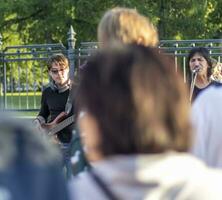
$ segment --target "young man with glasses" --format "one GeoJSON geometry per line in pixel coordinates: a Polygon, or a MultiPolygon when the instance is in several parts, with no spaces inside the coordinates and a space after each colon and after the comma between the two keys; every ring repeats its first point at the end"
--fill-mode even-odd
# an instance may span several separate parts
{"type": "MultiPolygon", "coordinates": [[[[71,87],[71,81],[69,78],[69,63],[67,58],[62,54],[53,54],[49,59],[47,65],[50,78],[50,82],[48,86],[42,91],[41,106],[40,111],[34,122],[37,128],[46,132],[50,134],[50,129],[52,134],[53,130],[55,133],[53,134],[53,138],[55,138],[61,150],[63,156],[63,160],[65,172],[67,178],[71,177],[72,171],[71,166],[71,162],[70,160],[72,152],[72,139],[73,125],[68,122],[69,125],[64,128],[58,132],[55,131],[54,130],[59,127],[63,121],[64,121],[68,118],[70,118],[72,122],[74,118],[73,116],[74,110],[72,106],[72,100],[70,95],[71,87]]],[[[82,153],[82,149],[77,149],[78,152],[82,153]]],[[[81,145],[79,144],[77,148],[81,148],[81,145]]],[[[80,160],[84,158],[79,157],[80,160]]]]}
{"type": "MultiPolygon", "coordinates": [[[[69,78],[69,66],[68,59],[62,54],[53,54],[49,59],[47,63],[49,78],[50,76],[50,82],[42,92],[41,105],[40,111],[35,121],[39,122],[39,124],[43,129],[45,128],[46,130],[46,123],[48,123],[54,121],[59,114],[64,112],[65,110],[65,106],[66,106],[69,95],[71,84],[71,82],[69,78]]],[[[60,133],[56,134],[57,139],[62,142],[64,143],[68,143],[71,141],[71,137],[72,137],[71,131],[64,130],[60,133]]],[[[70,112],[66,114],[72,114],[72,108],[70,112]]]]}

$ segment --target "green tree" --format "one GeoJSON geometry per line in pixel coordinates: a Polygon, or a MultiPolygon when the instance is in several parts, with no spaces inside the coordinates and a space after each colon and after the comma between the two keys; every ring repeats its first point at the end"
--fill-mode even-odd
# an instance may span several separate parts
{"type": "Polygon", "coordinates": [[[3,37],[4,45],[19,44],[42,43],[55,43],[62,42],[65,46],[67,43],[67,32],[72,24],[77,34],[77,45],[82,41],[96,41],[97,24],[106,10],[118,6],[134,8],[151,19],[157,26],[159,30],[160,39],[187,39],[220,38],[222,27],[221,23],[222,1],[214,0],[159,0],[155,1],[151,0],[97,0],[92,1],[88,0],[9,0],[0,2],[0,30],[3,37]]]}

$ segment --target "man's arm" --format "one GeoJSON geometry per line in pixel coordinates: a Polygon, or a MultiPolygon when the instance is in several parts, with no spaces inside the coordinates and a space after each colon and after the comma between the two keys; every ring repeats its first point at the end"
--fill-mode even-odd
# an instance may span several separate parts
{"type": "Polygon", "coordinates": [[[42,94],[41,101],[41,105],[39,113],[35,119],[33,120],[33,124],[37,127],[39,128],[44,124],[46,123],[49,115],[50,114],[48,106],[46,99],[47,99],[47,95],[45,89],[42,94]]]}

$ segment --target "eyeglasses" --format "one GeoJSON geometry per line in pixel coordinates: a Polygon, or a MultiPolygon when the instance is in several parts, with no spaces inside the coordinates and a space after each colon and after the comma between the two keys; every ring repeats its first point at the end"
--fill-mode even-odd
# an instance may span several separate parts
{"type": "Polygon", "coordinates": [[[63,68],[59,70],[57,69],[52,69],[50,70],[52,74],[56,75],[60,72],[64,73],[64,71],[68,68],[63,68]]]}

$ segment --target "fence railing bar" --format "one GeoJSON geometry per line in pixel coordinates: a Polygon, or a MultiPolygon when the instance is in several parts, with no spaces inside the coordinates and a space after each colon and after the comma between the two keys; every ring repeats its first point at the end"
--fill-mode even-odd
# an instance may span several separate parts
{"type": "Polygon", "coordinates": [[[64,45],[61,43],[56,43],[54,44],[39,44],[35,45],[37,44],[31,45],[18,45],[12,46],[8,46],[3,50],[5,51],[9,49],[21,49],[26,48],[24,49],[31,48],[41,48],[52,47],[50,48],[54,47],[55,49],[55,47],[63,49],[66,49],[64,45]]]}

